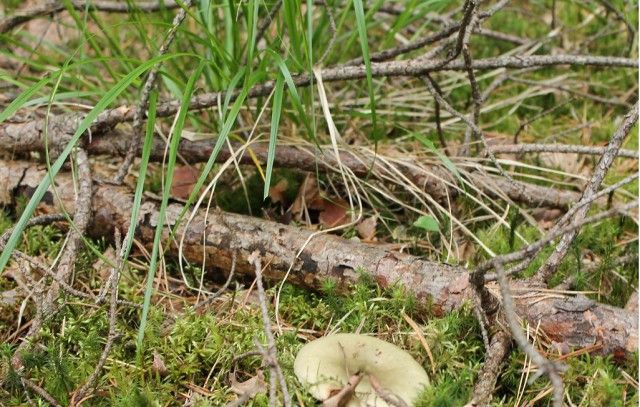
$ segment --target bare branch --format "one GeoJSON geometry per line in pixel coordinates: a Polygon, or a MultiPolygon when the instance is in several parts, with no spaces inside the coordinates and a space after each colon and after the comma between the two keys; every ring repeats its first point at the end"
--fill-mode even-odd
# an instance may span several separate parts
{"type": "MultiPolygon", "coordinates": [[[[89,1],[81,0],[74,0],[70,2],[75,10],[83,11],[87,9],[98,11],[116,13],[129,13],[135,11],[148,12],[152,12],[180,7],[179,2],[172,0],[157,1],[125,2],[93,0],[89,1]]],[[[65,2],[57,0],[48,0],[41,4],[19,11],[12,15],[0,20],[0,34],[7,32],[21,24],[40,17],[54,15],[59,13],[65,11],[65,2]]]]}
{"type": "Polygon", "coordinates": [[[487,350],[485,360],[483,364],[476,383],[474,387],[473,395],[471,401],[464,407],[476,407],[489,405],[493,393],[499,376],[501,372],[502,365],[509,352],[511,345],[511,336],[502,330],[495,333],[487,350]]]}
{"type": "MultiPolygon", "coordinates": [[[[286,407],[291,406],[291,400],[286,382],[280,366],[277,360],[277,351],[274,336],[268,311],[265,292],[262,279],[262,266],[259,252],[252,253],[248,261],[255,265],[256,284],[262,315],[264,329],[267,340],[267,346],[266,353],[268,357],[266,362],[271,371],[271,378],[277,378],[283,395],[283,402],[286,407]]],[[[271,386],[271,390],[275,386],[271,386]]]]}
{"type": "Polygon", "coordinates": [[[497,280],[499,284],[502,297],[503,310],[513,337],[520,348],[549,378],[553,386],[553,407],[562,407],[563,395],[563,383],[558,371],[560,367],[542,356],[529,342],[523,332],[517,317],[513,300],[507,279],[501,262],[497,258],[492,261],[497,274],[497,280]]]}
{"type": "MultiPolygon", "coordinates": [[[[163,62],[160,62],[152,68],[148,75],[142,90],[140,102],[135,110],[133,120],[133,131],[135,137],[131,140],[131,144],[122,164],[114,178],[114,183],[120,184],[126,175],[138,151],[140,143],[143,138],[143,128],[144,120],[152,91],[155,87],[158,73],[163,62]]],[[[167,34],[158,52],[158,56],[164,55],[173,41],[177,32],[178,28],[186,17],[187,9],[191,6],[192,0],[184,0],[184,7],[180,9],[174,18],[172,25],[167,34]]]]}
{"type": "MultiPolygon", "coordinates": [[[[570,145],[564,144],[531,144],[521,143],[523,144],[503,145],[497,145],[490,147],[494,153],[520,154],[525,153],[540,153],[544,152],[553,153],[567,153],[595,155],[601,155],[606,151],[607,147],[599,146],[570,145]]],[[[619,149],[616,157],[621,157],[638,159],[639,155],[637,151],[625,149],[619,149]]]]}
{"type": "MultiPolygon", "coordinates": [[[[615,132],[610,141],[583,193],[582,197],[578,203],[588,202],[573,214],[564,217],[559,221],[554,229],[556,229],[571,219],[576,222],[585,217],[591,205],[591,197],[596,194],[604,178],[611,166],[615,158],[622,143],[633,127],[638,119],[638,103],[636,103],[632,109],[626,115],[622,123],[615,132]]],[[[537,272],[534,281],[538,283],[546,283],[553,274],[559,264],[565,257],[571,244],[579,231],[571,230],[565,233],[552,254],[537,272]]]]}

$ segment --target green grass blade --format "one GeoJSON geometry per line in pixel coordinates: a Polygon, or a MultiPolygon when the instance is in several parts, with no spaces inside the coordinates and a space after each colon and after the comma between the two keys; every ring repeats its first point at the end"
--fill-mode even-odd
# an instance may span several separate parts
{"type": "Polygon", "coordinates": [[[176,220],[175,225],[171,232],[171,237],[173,237],[178,226],[186,213],[188,209],[195,200],[210,173],[211,173],[217,157],[228,137],[235,121],[253,83],[249,81],[248,86],[244,87],[242,91],[233,104],[230,111],[218,136],[215,146],[196,183],[182,211],[176,220]]]}
{"type": "Polygon", "coordinates": [[[60,74],[60,70],[52,75],[48,75],[43,78],[35,84],[22,93],[7,106],[5,110],[0,113],[0,123],[4,122],[4,121],[10,117],[18,110],[24,106],[32,96],[40,90],[43,86],[47,84],[60,74]]]}
{"type": "MultiPolygon", "coordinates": [[[[259,4],[257,0],[250,0],[248,6],[249,10],[248,15],[248,25],[249,30],[248,35],[247,62],[249,72],[250,74],[252,70],[254,54],[256,46],[257,27],[258,13],[258,8],[259,4]]],[[[248,80],[249,76],[246,77],[248,80]]]]}
{"type": "Polygon", "coordinates": [[[284,81],[282,77],[278,76],[274,92],[270,133],[270,137],[265,178],[264,193],[263,199],[266,199],[269,193],[269,189],[272,175],[278,131],[282,105],[284,85],[284,81]]]}
{"type": "Polygon", "coordinates": [[[308,119],[293,79],[292,75],[285,62],[278,54],[271,50],[268,50],[269,54],[274,58],[282,74],[290,94],[293,105],[298,113],[303,124],[309,133],[310,136],[315,139],[315,133],[308,119]]]}
{"type": "Polygon", "coordinates": [[[353,0],[353,3],[356,17],[357,29],[362,51],[363,58],[365,65],[367,85],[368,89],[373,126],[372,136],[376,142],[379,138],[377,132],[377,118],[375,106],[375,95],[373,86],[372,71],[367,36],[367,28],[363,5],[362,0],[353,0]]]}
{"type": "Polygon", "coordinates": [[[31,197],[6,244],[4,249],[0,255],[0,273],[4,269],[23,232],[28,221],[51,184],[51,179],[59,172],[75,145],[79,139],[103,110],[110,104],[137,78],[158,62],[170,59],[185,54],[174,54],[172,55],[166,55],[153,58],[140,65],[121,80],[111,89],[105,95],[96,105],[84,118],[80,123],[76,131],[67,145],[55,162],[53,164],[50,171],[43,179],[31,197]]]}
{"type": "MultiPolygon", "coordinates": [[[[141,160],[138,173],[138,177],[135,190],[131,216],[131,220],[128,232],[129,236],[133,236],[137,225],[137,221],[140,207],[151,151],[153,143],[154,129],[156,118],[156,110],[158,95],[157,90],[153,90],[150,96],[145,137],[143,145],[141,160]]],[[[132,245],[133,239],[131,239],[124,248],[124,252],[123,259],[127,258],[132,245]]]]}
{"type": "Polygon", "coordinates": [[[177,153],[181,138],[181,134],[187,116],[189,103],[197,81],[205,66],[202,60],[194,73],[190,78],[185,89],[179,112],[175,122],[174,131],[171,139],[164,186],[161,203],[159,211],[159,216],[155,231],[152,253],[147,277],[142,311],[139,329],[137,336],[137,348],[138,354],[141,358],[142,352],[142,347],[151,299],[153,288],[153,283],[155,276],[159,254],[161,237],[164,227],[165,214],[168,203],[177,157],[177,153]]]}
{"type": "Polygon", "coordinates": [[[297,20],[297,16],[300,9],[300,4],[298,0],[289,0],[287,1],[283,1],[284,17],[290,43],[289,52],[291,53],[296,64],[300,67],[303,60],[303,51],[301,34],[298,28],[297,20]]]}

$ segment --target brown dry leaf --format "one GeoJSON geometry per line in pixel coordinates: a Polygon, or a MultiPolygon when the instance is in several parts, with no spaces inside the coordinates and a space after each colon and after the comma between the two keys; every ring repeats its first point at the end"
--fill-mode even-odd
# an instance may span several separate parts
{"type": "Polygon", "coordinates": [[[377,220],[377,216],[374,215],[363,220],[356,225],[356,230],[362,241],[367,242],[372,242],[376,240],[375,236],[376,232],[377,220]]]}
{"type": "Polygon", "coordinates": [[[263,393],[266,392],[266,383],[264,379],[264,374],[262,370],[258,370],[256,375],[247,380],[243,382],[238,382],[235,377],[235,374],[230,374],[231,390],[235,393],[239,395],[244,395],[246,394],[250,397],[252,397],[259,393],[263,393]]]}
{"type": "Polygon", "coordinates": [[[315,210],[319,212],[319,224],[326,228],[331,228],[343,225],[349,222],[349,218],[347,213],[349,206],[345,201],[339,198],[330,200],[326,198],[322,197],[316,178],[311,175],[306,177],[299,190],[295,200],[289,209],[289,211],[296,220],[300,220],[303,212],[305,208],[315,210]]]}
{"type": "Polygon", "coordinates": [[[331,228],[343,225],[349,223],[349,218],[347,212],[349,207],[347,203],[341,200],[334,202],[327,200],[323,200],[323,208],[320,213],[319,218],[319,223],[325,228],[331,228]]]}
{"type": "Polygon", "coordinates": [[[153,353],[152,371],[157,372],[160,376],[164,376],[168,373],[168,369],[167,369],[163,358],[160,354],[155,351],[153,353]]]}
{"type": "Polygon", "coordinates": [[[173,182],[171,188],[171,195],[176,198],[183,199],[187,199],[191,193],[199,177],[200,173],[196,168],[189,166],[180,166],[175,168],[173,182]]]}
{"type": "Polygon", "coordinates": [[[282,179],[275,185],[269,189],[269,197],[273,203],[283,203],[285,200],[284,194],[288,187],[288,182],[286,179],[282,179]]]}

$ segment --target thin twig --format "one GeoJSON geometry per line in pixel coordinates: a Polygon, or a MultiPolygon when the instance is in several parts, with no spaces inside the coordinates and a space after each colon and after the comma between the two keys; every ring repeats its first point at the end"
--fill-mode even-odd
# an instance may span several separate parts
{"type": "MultiPolygon", "coordinates": [[[[83,400],[94,388],[105,364],[111,349],[115,341],[119,335],[116,330],[117,308],[118,302],[118,289],[120,276],[119,271],[122,265],[118,264],[112,268],[112,274],[116,274],[106,283],[110,285],[109,289],[111,293],[109,311],[109,326],[107,340],[102,353],[92,373],[83,386],[74,393],[71,401],[71,405],[75,405],[83,400]]],[[[121,237],[119,229],[115,228],[115,238],[116,252],[121,251],[121,237]]],[[[121,258],[119,262],[124,261],[121,258]]]]}
{"type": "Polygon", "coordinates": [[[327,14],[329,22],[329,26],[331,35],[329,42],[325,50],[320,58],[316,63],[316,65],[321,65],[328,55],[333,49],[335,42],[337,38],[337,28],[334,16],[330,6],[325,0],[321,0],[327,14]]]}
{"type": "Polygon", "coordinates": [[[235,251],[232,254],[232,262],[231,267],[228,278],[225,282],[222,287],[214,293],[210,295],[205,299],[195,305],[193,309],[198,309],[203,307],[211,303],[223,293],[224,293],[230,284],[234,276],[236,265],[237,255],[235,251]]]}
{"type": "MultiPolygon", "coordinates": [[[[617,154],[620,147],[627,136],[638,119],[638,103],[637,102],[631,110],[625,116],[623,121],[612,137],[604,153],[600,159],[592,176],[588,183],[578,204],[582,202],[587,202],[583,206],[572,214],[571,219],[575,222],[585,217],[591,205],[592,200],[591,197],[597,194],[597,191],[610,168],[617,154]]],[[[547,282],[549,278],[553,275],[559,263],[563,260],[578,232],[577,230],[572,230],[565,233],[552,254],[536,273],[533,281],[541,284],[547,282]]],[[[569,216],[558,221],[557,227],[569,220],[569,216]]]]}
{"type": "Polygon", "coordinates": [[[45,400],[54,407],[61,407],[61,405],[57,402],[55,398],[48,393],[45,389],[33,382],[27,378],[21,377],[20,379],[23,386],[31,390],[37,394],[45,400]]]}
{"type": "Polygon", "coordinates": [[[502,365],[509,352],[511,345],[511,336],[502,329],[495,333],[491,339],[490,345],[487,349],[485,360],[483,364],[474,387],[473,395],[471,401],[464,407],[476,407],[489,405],[496,386],[497,381],[500,374],[502,365]]]}
{"type": "MultiPolygon", "coordinates": [[[[603,146],[592,146],[561,144],[532,144],[520,143],[522,144],[504,145],[498,145],[492,146],[492,151],[495,153],[520,154],[527,153],[557,153],[578,154],[601,155],[606,151],[607,147],[603,146]]],[[[619,149],[617,155],[619,157],[638,159],[639,155],[638,151],[626,149],[619,149]]]]}
{"type": "MultiPolygon", "coordinates": [[[[25,229],[35,226],[42,225],[47,225],[56,222],[66,220],[67,218],[65,214],[59,213],[53,214],[47,214],[34,217],[29,220],[26,225],[25,229]]],[[[13,233],[14,227],[11,227],[4,231],[4,232],[0,238],[0,249],[3,249],[11,234],[13,233]]]]}
{"type": "MultiPolygon", "coordinates": [[[[462,40],[461,50],[471,90],[473,105],[471,120],[477,128],[479,124],[479,120],[482,103],[482,98],[472,65],[473,61],[471,55],[468,45],[471,31],[476,24],[477,20],[477,9],[480,1],[478,0],[468,2],[468,6],[471,10],[471,17],[468,23],[470,28],[466,30],[462,40]]],[[[476,138],[482,136],[471,129],[471,127],[467,127],[463,144],[462,151],[463,156],[469,154],[468,148],[472,134],[476,136],[476,138]]]]}
{"type": "Polygon", "coordinates": [[[408,407],[407,403],[402,399],[396,395],[389,392],[387,389],[383,388],[378,379],[373,375],[369,373],[369,381],[376,394],[382,399],[389,405],[395,407],[408,407]]]}
{"type": "Polygon", "coordinates": [[[519,347],[549,378],[553,387],[553,407],[562,407],[562,403],[564,394],[563,387],[563,381],[558,372],[561,367],[546,359],[535,349],[527,339],[520,326],[516,312],[515,307],[507,279],[505,275],[502,263],[498,260],[494,259],[493,264],[497,274],[497,278],[500,288],[504,313],[512,335],[519,347]]]}
{"type": "MultiPolygon", "coordinates": [[[[606,188],[591,196],[591,198],[578,203],[569,209],[561,219],[556,224],[560,224],[561,220],[564,223],[563,219],[570,219],[575,212],[586,205],[596,201],[603,197],[611,194],[616,190],[623,186],[635,181],[638,179],[637,174],[634,174],[606,188]]],[[[535,258],[536,251],[535,253],[531,253],[529,257],[516,266],[513,267],[506,271],[506,275],[511,275],[524,270],[532,263],[535,258]]],[[[487,276],[484,281],[493,281],[496,279],[487,276]]]]}
{"type": "Polygon", "coordinates": [[[283,402],[286,407],[291,406],[291,400],[286,382],[280,366],[277,359],[277,351],[274,336],[268,311],[265,291],[263,286],[262,273],[262,266],[259,252],[255,251],[250,256],[248,261],[255,266],[256,284],[262,315],[264,329],[267,340],[267,345],[266,354],[268,357],[267,364],[271,371],[270,377],[277,378],[283,395],[283,402]]]}
{"type": "MultiPolygon", "coordinates": [[[[500,173],[510,184],[514,188],[520,190],[520,194],[524,191],[524,187],[522,184],[515,181],[510,174],[505,171],[497,160],[491,149],[483,132],[472,119],[470,119],[463,114],[459,112],[451,106],[435,88],[430,81],[425,81],[424,83],[431,94],[441,105],[447,111],[464,122],[482,141],[485,149],[489,157],[500,173]]],[[[468,68],[471,69],[472,62],[470,61],[468,68]]],[[[460,153],[464,154],[464,150],[460,153]]]]}
{"type": "Polygon", "coordinates": [[[568,232],[578,230],[587,224],[597,222],[635,208],[639,205],[637,200],[628,204],[599,213],[593,216],[581,219],[555,231],[551,231],[542,238],[520,250],[507,254],[499,256],[477,267],[471,280],[475,280],[479,276],[486,282],[495,281],[498,277],[494,274],[485,274],[487,270],[492,269],[496,258],[503,264],[520,260],[534,255],[554,239],[559,237],[568,232]]]}
{"type": "MultiPolygon", "coordinates": [[[[74,0],[69,3],[74,9],[80,11],[89,10],[116,13],[129,13],[135,11],[148,12],[152,12],[180,7],[180,3],[173,0],[138,2],[125,2],[92,0],[88,1],[82,0],[74,0]]],[[[58,14],[66,10],[65,2],[56,0],[50,0],[41,4],[19,11],[12,15],[0,20],[0,34],[7,32],[21,24],[25,23],[36,18],[58,14]]]]}
{"type": "MultiPolygon", "coordinates": [[[[82,242],[83,236],[89,221],[91,212],[92,184],[91,172],[88,157],[86,153],[83,149],[76,150],[76,159],[78,170],[78,181],[79,185],[73,220],[74,227],[70,229],[66,246],[61,254],[56,273],[57,275],[56,280],[62,280],[66,281],[72,273],[75,261],[82,242]]],[[[54,281],[51,285],[45,297],[42,302],[42,313],[39,318],[34,318],[25,339],[19,346],[20,351],[30,342],[26,339],[38,334],[42,326],[58,309],[57,302],[60,290],[60,285],[54,281]]]]}
{"type": "MultiPolygon", "coordinates": [[[[434,98],[434,113],[438,138],[442,147],[444,150],[446,155],[450,156],[451,154],[448,148],[441,124],[440,110],[440,104],[438,99],[434,98]]],[[[443,95],[442,91],[437,82],[428,74],[426,74],[425,77],[427,81],[429,81],[438,94],[443,95]]]]}
{"type": "Polygon", "coordinates": [[[263,20],[257,30],[256,38],[255,42],[257,43],[265,36],[266,31],[273,21],[273,20],[283,4],[283,0],[279,0],[272,8],[269,12],[268,16],[263,20]]]}
{"type": "MultiPolygon", "coordinates": [[[[122,164],[114,178],[113,182],[117,184],[121,184],[129,169],[138,151],[140,142],[143,138],[143,125],[151,94],[156,85],[157,76],[163,62],[158,62],[150,71],[144,84],[141,94],[140,102],[135,110],[132,127],[135,136],[126,155],[122,164]]],[[[192,0],[185,0],[182,8],[178,11],[166,36],[158,52],[158,56],[165,55],[173,41],[179,27],[184,20],[186,16],[188,8],[191,7],[192,0]]]]}

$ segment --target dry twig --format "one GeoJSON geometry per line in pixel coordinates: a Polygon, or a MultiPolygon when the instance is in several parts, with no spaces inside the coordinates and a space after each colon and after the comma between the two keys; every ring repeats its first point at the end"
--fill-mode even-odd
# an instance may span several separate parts
{"type": "MultiPolygon", "coordinates": [[[[264,351],[265,364],[270,368],[270,381],[278,380],[283,397],[283,405],[287,407],[291,405],[291,400],[285,378],[277,359],[277,351],[275,341],[268,310],[265,291],[263,286],[262,273],[262,266],[259,252],[254,251],[247,260],[255,266],[256,284],[260,305],[265,333],[267,340],[267,347],[264,351]]],[[[274,400],[275,388],[273,384],[270,387],[270,403],[274,400]]],[[[258,342],[257,345],[259,349],[262,347],[258,342]]]]}
{"type": "MultiPolygon", "coordinates": [[[[577,205],[583,205],[576,211],[569,216],[564,217],[555,225],[555,230],[571,220],[575,223],[585,217],[591,205],[592,197],[596,194],[605,176],[609,170],[615,158],[622,143],[633,127],[638,119],[638,103],[636,103],[632,109],[626,114],[623,121],[613,135],[604,153],[599,161],[593,174],[584,190],[583,194],[577,205]]],[[[541,284],[547,282],[567,253],[571,244],[579,231],[575,229],[566,232],[552,254],[538,271],[533,279],[534,282],[541,284]]]]}
{"type": "MultiPolygon", "coordinates": [[[[144,12],[151,12],[180,7],[180,3],[174,0],[144,1],[130,3],[126,2],[94,0],[73,0],[69,2],[75,10],[82,11],[86,9],[105,12],[118,13],[129,13],[138,10],[144,12]]],[[[0,34],[5,33],[16,27],[33,19],[45,16],[55,15],[61,12],[65,11],[65,2],[57,0],[47,0],[38,5],[21,10],[12,15],[0,20],[0,34]]]]}
{"type": "MultiPolygon", "coordinates": [[[[113,182],[117,184],[121,183],[126,175],[139,149],[141,141],[143,138],[143,129],[144,119],[149,103],[151,93],[155,87],[158,73],[163,62],[160,62],[152,68],[148,75],[143,87],[139,104],[134,113],[133,120],[133,129],[134,137],[128,150],[123,162],[116,175],[113,182]]],[[[185,18],[187,13],[187,9],[191,6],[192,0],[184,0],[183,7],[178,11],[166,36],[158,52],[158,56],[164,55],[173,41],[179,27],[185,18]]],[[[128,247],[127,244],[128,239],[125,236],[125,242],[124,247],[128,247]]]]}

